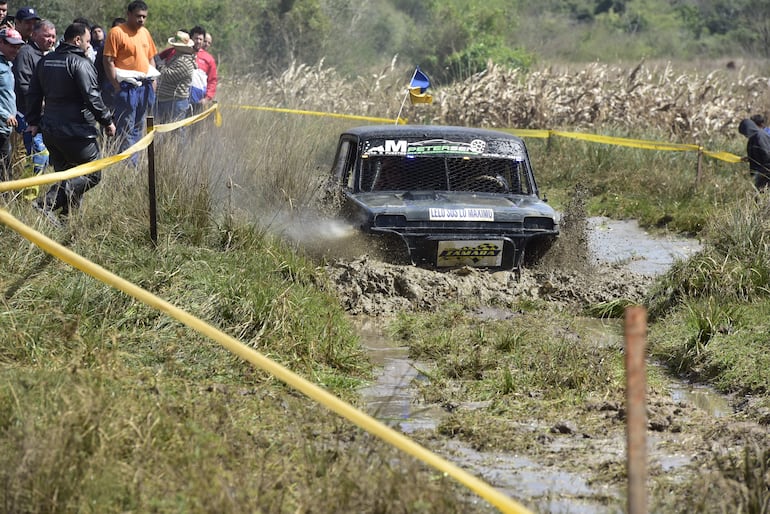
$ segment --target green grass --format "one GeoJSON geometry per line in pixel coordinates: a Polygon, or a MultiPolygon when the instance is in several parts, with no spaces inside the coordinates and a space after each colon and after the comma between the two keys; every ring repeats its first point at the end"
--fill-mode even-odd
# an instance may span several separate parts
{"type": "MultiPolygon", "coordinates": [[[[718,160],[704,157],[701,181],[696,183],[697,154],[693,152],[674,152],[638,149],[555,138],[550,145],[540,140],[528,140],[541,191],[545,192],[553,204],[560,207],[565,206],[576,184],[588,190],[587,213],[594,216],[606,216],[616,219],[636,219],[644,227],[694,235],[701,233],[710,219],[726,205],[741,200],[752,188],[744,165],[729,164],[718,160]]],[[[740,155],[744,151],[734,146],[735,142],[718,140],[710,143],[709,149],[732,151],[740,155]]],[[[668,141],[668,136],[663,135],[606,133],[597,131],[602,134],[651,140],[668,141]]]]}
{"type": "Polygon", "coordinates": [[[654,354],[670,364],[674,369],[715,385],[722,390],[753,394],[767,393],[766,354],[770,343],[767,319],[770,307],[770,225],[767,221],[770,203],[767,198],[747,196],[742,201],[715,215],[704,232],[704,250],[688,260],[677,264],[657,282],[648,299],[651,317],[659,321],[653,326],[652,349],[654,354]]]}
{"type": "Polygon", "coordinates": [[[578,405],[590,398],[619,394],[622,388],[622,356],[616,347],[591,343],[591,330],[572,314],[549,309],[519,313],[513,319],[504,321],[480,321],[458,307],[443,310],[433,315],[400,315],[393,325],[394,334],[408,343],[411,359],[435,363],[429,381],[422,385],[421,392],[426,401],[437,403],[464,401],[492,401],[504,403],[520,412],[527,411],[537,416],[550,417],[549,402],[556,401],[566,406],[578,405]],[[537,398],[528,397],[525,391],[538,390],[537,398]]]}
{"type": "MultiPolygon", "coordinates": [[[[0,410],[1,506],[10,512],[343,512],[465,512],[467,493],[455,483],[380,442],[174,320],[42,253],[9,229],[0,227],[3,238],[0,310],[0,410]]],[[[65,228],[55,228],[40,220],[28,204],[17,201],[7,205],[13,214],[87,258],[197,316],[343,398],[355,401],[357,388],[370,378],[371,368],[356,335],[318,267],[281,238],[275,219],[300,215],[314,193],[315,170],[307,155],[334,139],[322,124],[257,120],[232,115],[222,129],[205,128],[202,136],[211,144],[195,146],[168,136],[158,139],[158,246],[149,242],[145,173],[119,165],[106,170],[103,182],[87,194],[83,206],[65,228]],[[290,160],[284,140],[301,141],[290,160]],[[270,154],[263,150],[283,145],[281,151],[270,154]]]]}
{"type": "MultiPolygon", "coordinates": [[[[5,227],[0,227],[4,243],[0,250],[0,456],[1,506],[17,512],[298,512],[462,512],[479,509],[457,485],[372,438],[175,321],[49,257],[5,227]]],[[[358,122],[226,110],[223,128],[196,128],[185,142],[168,135],[158,142],[159,241],[156,248],[149,241],[145,174],[120,164],[109,169],[66,228],[56,229],[42,222],[28,205],[14,201],[7,206],[13,214],[80,254],[203,319],[344,398],[356,399],[355,388],[370,378],[370,367],[354,332],[318,268],[286,234],[317,219],[312,209],[341,130],[358,122]]],[[[541,187],[558,209],[567,206],[577,185],[586,190],[588,214],[640,219],[645,226],[699,235],[707,246],[701,254],[672,268],[650,295],[650,351],[674,370],[728,390],[766,398],[770,263],[766,204],[754,201],[744,169],[705,158],[703,180],[695,191],[695,154],[637,150],[556,139],[550,147],[538,140],[528,141],[541,187]]],[[[592,334],[573,313],[549,309],[543,301],[523,299],[512,321],[481,322],[457,308],[426,315],[401,315],[394,332],[410,344],[414,358],[435,362],[421,391],[426,400],[449,404],[467,400],[489,401],[489,409],[458,413],[440,427],[442,433],[461,436],[480,447],[523,449],[534,435],[517,431],[512,420],[534,418],[543,424],[581,412],[581,405],[599,398],[621,400],[623,359],[618,347],[585,344],[592,334]]],[[[596,317],[615,317],[624,306],[618,300],[588,310],[596,317]]],[[[733,141],[715,141],[707,147],[740,153],[733,141]]],[[[738,463],[729,476],[741,481],[738,463]]]]}

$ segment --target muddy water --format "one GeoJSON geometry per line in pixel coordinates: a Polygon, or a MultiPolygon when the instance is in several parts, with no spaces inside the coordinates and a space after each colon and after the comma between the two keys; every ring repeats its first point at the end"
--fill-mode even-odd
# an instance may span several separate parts
{"type": "MultiPolygon", "coordinates": [[[[585,498],[611,498],[616,502],[620,501],[620,492],[591,486],[577,473],[564,471],[554,467],[546,467],[522,455],[480,452],[457,440],[450,440],[445,449],[446,457],[463,468],[481,477],[490,484],[514,498],[521,499],[538,499],[538,509],[544,512],[587,513],[617,512],[585,498]]],[[[413,381],[423,379],[427,365],[409,360],[407,348],[396,344],[385,332],[385,321],[373,318],[356,318],[356,322],[363,343],[375,364],[381,366],[381,372],[376,382],[360,391],[369,412],[381,421],[406,433],[422,430],[433,430],[447,414],[440,406],[425,407],[415,396],[415,390],[411,385],[413,381]]],[[[620,338],[619,334],[610,331],[598,344],[608,344],[620,338]]],[[[478,314],[487,319],[495,314],[504,315],[503,310],[485,309],[478,314]]],[[[599,335],[601,331],[601,320],[586,320],[599,335]]],[[[463,409],[484,408],[482,404],[467,404],[455,406],[463,409]]]]}
{"type": "MultiPolygon", "coordinates": [[[[458,440],[452,440],[446,449],[447,457],[511,496],[534,502],[539,510],[550,512],[618,512],[623,503],[621,491],[598,485],[590,485],[580,474],[542,465],[522,455],[477,452],[458,440]]],[[[422,430],[433,430],[447,414],[440,406],[426,406],[415,395],[414,381],[422,380],[428,365],[409,360],[407,347],[398,346],[385,332],[386,320],[356,317],[356,321],[363,342],[375,364],[382,367],[376,382],[360,391],[368,411],[381,420],[407,433],[422,430]]],[[[651,275],[663,273],[676,259],[685,259],[701,249],[697,241],[671,237],[662,238],[650,236],[633,221],[615,221],[604,218],[592,218],[588,220],[590,252],[597,262],[620,263],[637,273],[651,275]]],[[[706,388],[676,381],[671,386],[671,400],[693,405],[714,417],[727,416],[731,411],[728,400],[706,388]]],[[[590,330],[594,343],[622,347],[621,323],[616,320],[605,321],[585,318],[576,321],[590,330]]],[[[657,448],[655,435],[650,435],[648,455],[666,472],[690,463],[691,456],[663,451],[657,448]]],[[[505,319],[513,314],[508,310],[485,306],[475,314],[481,319],[505,319]]],[[[611,441],[609,450],[622,459],[625,451],[622,441],[611,441]]],[[[481,408],[485,405],[463,405],[465,409],[481,408]]]]}
{"type": "Polygon", "coordinates": [[[687,258],[700,250],[700,245],[697,241],[670,236],[662,237],[654,237],[639,227],[638,223],[633,220],[627,220],[617,221],[602,217],[588,218],[589,236],[589,243],[592,254],[598,262],[612,263],[617,262],[622,263],[633,272],[649,275],[657,275],[666,271],[674,261],[687,258]]]}

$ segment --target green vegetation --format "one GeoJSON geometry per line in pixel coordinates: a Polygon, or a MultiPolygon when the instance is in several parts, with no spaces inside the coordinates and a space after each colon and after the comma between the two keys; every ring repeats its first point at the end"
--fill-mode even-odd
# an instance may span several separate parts
{"type": "MultiPolygon", "coordinates": [[[[687,261],[678,263],[658,282],[649,299],[651,315],[659,320],[652,332],[653,354],[678,371],[713,384],[722,390],[765,397],[770,381],[767,347],[770,342],[768,316],[770,289],[770,227],[768,223],[770,208],[767,198],[747,196],[742,203],[728,208],[715,215],[704,234],[705,250],[687,261]]],[[[770,404],[766,398],[763,403],[770,404]]]]}
{"type": "Polygon", "coordinates": [[[490,400],[501,404],[499,413],[502,418],[521,419],[525,411],[540,419],[554,419],[564,416],[565,409],[572,409],[592,398],[621,398],[623,387],[623,361],[616,345],[574,344],[579,340],[587,339],[591,329],[591,320],[583,321],[566,312],[559,313],[543,304],[536,308],[529,307],[509,321],[479,321],[463,306],[449,307],[434,315],[401,314],[391,327],[396,336],[409,342],[411,359],[435,363],[435,368],[426,372],[431,379],[422,386],[422,394],[429,403],[490,400]],[[527,398],[523,391],[538,390],[537,398],[527,398]],[[561,407],[557,410],[553,409],[554,402],[561,407]],[[514,408],[516,412],[504,412],[514,408]]]}
{"type": "MultiPolygon", "coordinates": [[[[0,503],[7,512],[286,512],[399,511],[466,512],[460,487],[369,436],[182,325],[46,255],[3,226],[0,328],[0,454],[2,458],[0,503]]],[[[247,205],[252,216],[266,213],[257,205],[272,195],[253,195],[252,184],[267,184],[290,195],[302,180],[290,158],[277,167],[264,149],[272,137],[293,139],[301,156],[324,138],[323,125],[259,122],[232,114],[222,129],[194,127],[188,135],[218,143],[192,147],[167,134],[158,138],[159,243],[157,249],[148,241],[145,174],[119,164],[107,169],[102,184],[87,194],[83,207],[64,229],[47,225],[25,201],[11,201],[10,212],[75,251],[216,326],[285,366],[353,402],[356,389],[369,377],[370,367],[336,298],[324,291],[324,277],[311,262],[264,229],[276,220],[272,219],[259,228],[233,202],[238,194],[226,187],[228,176],[253,202],[247,205]],[[238,157],[231,153],[230,143],[240,146],[238,157]]]]}
{"type": "MultiPolygon", "coordinates": [[[[577,183],[588,190],[587,210],[590,215],[606,216],[615,219],[635,218],[644,227],[694,235],[700,234],[711,219],[727,205],[743,203],[752,186],[745,169],[713,159],[703,158],[702,178],[696,181],[697,154],[635,149],[555,138],[550,144],[538,140],[528,141],[538,175],[540,188],[554,205],[563,207],[577,183]]],[[[727,148],[736,143],[723,140],[714,142],[715,148],[727,148]]],[[[740,155],[742,150],[734,149],[740,155]]]]}
{"type": "MultiPolygon", "coordinates": [[[[201,25],[215,35],[213,50],[224,70],[233,76],[248,72],[278,74],[292,63],[316,64],[321,58],[346,74],[363,75],[380,68],[397,55],[406,63],[423,65],[439,84],[446,84],[483,70],[490,59],[500,65],[527,68],[535,62],[633,62],[643,58],[688,61],[707,58],[765,58],[770,55],[770,42],[764,22],[770,12],[768,2],[751,2],[747,0],[668,1],[658,0],[591,0],[527,2],[520,0],[427,1],[418,3],[401,0],[295,0],[278,2],[265,0],[156,0],[147,2],[150,9],[148,26],[160,46],[179,29],[201,25]]],[[[110,0],[85,4],[59,0],[41,1],[36,7],[58,25],[60,33],[75,16],[82,16],[108,27],[113,18],[124,15],[128,0],[110,0]]]]}

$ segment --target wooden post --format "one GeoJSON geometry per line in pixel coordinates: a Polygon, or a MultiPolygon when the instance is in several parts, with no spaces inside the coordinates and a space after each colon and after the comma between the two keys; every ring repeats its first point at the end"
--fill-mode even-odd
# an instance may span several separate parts
{"type": "Polygon", "coordinates": [[[646,403],[646,372],[645,365],[646,349],[647,315],[646,309],[641,306],[630,306],[625,309],[625,341],[626,395],[627,445],[627,477],[628,483],[627,514],[647,514],[646,434],[647,426],[646,403]]]}
{"type": "Polygon", "coordinates": [[[696,175],[696,179],[695,188],[699,187],[702,179],[702,174],[703,152],[703,148],[699,146],[698,153],[697,166],[696,175]]]}
{"type": "MultiPolygon", "coordinates": [[[[149,211],[150,221],[150,235],[153,245],[157,247],[157,210],[156,187],[155,165],[154,144],[154,140],[147,146],[148,168],[149,211]]],[[[147,133],[149,134],[154,128],[154,120],[153,116],[147,116],[146,121],[147,133]]]]}

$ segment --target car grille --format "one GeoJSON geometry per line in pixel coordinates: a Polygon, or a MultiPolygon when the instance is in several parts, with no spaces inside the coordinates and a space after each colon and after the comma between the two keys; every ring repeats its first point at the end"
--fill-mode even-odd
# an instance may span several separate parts
{"type": "Polygon", "coordinates": [[[550,218],[544,217],[526,217],[523,222],[518,221],[488,222],[472,222],[453,221],[449,222],[421,220],[415,221],[407,221],[403,215],[394,215],[380,214],[375,217],[374,227],[379,228],[408,229],[427,229],[444,232],[457,231],[476,231],[505,233],[510,232],[519,232],[523,230],[553,231],[555,227],[554,221],[550,218]]]}

